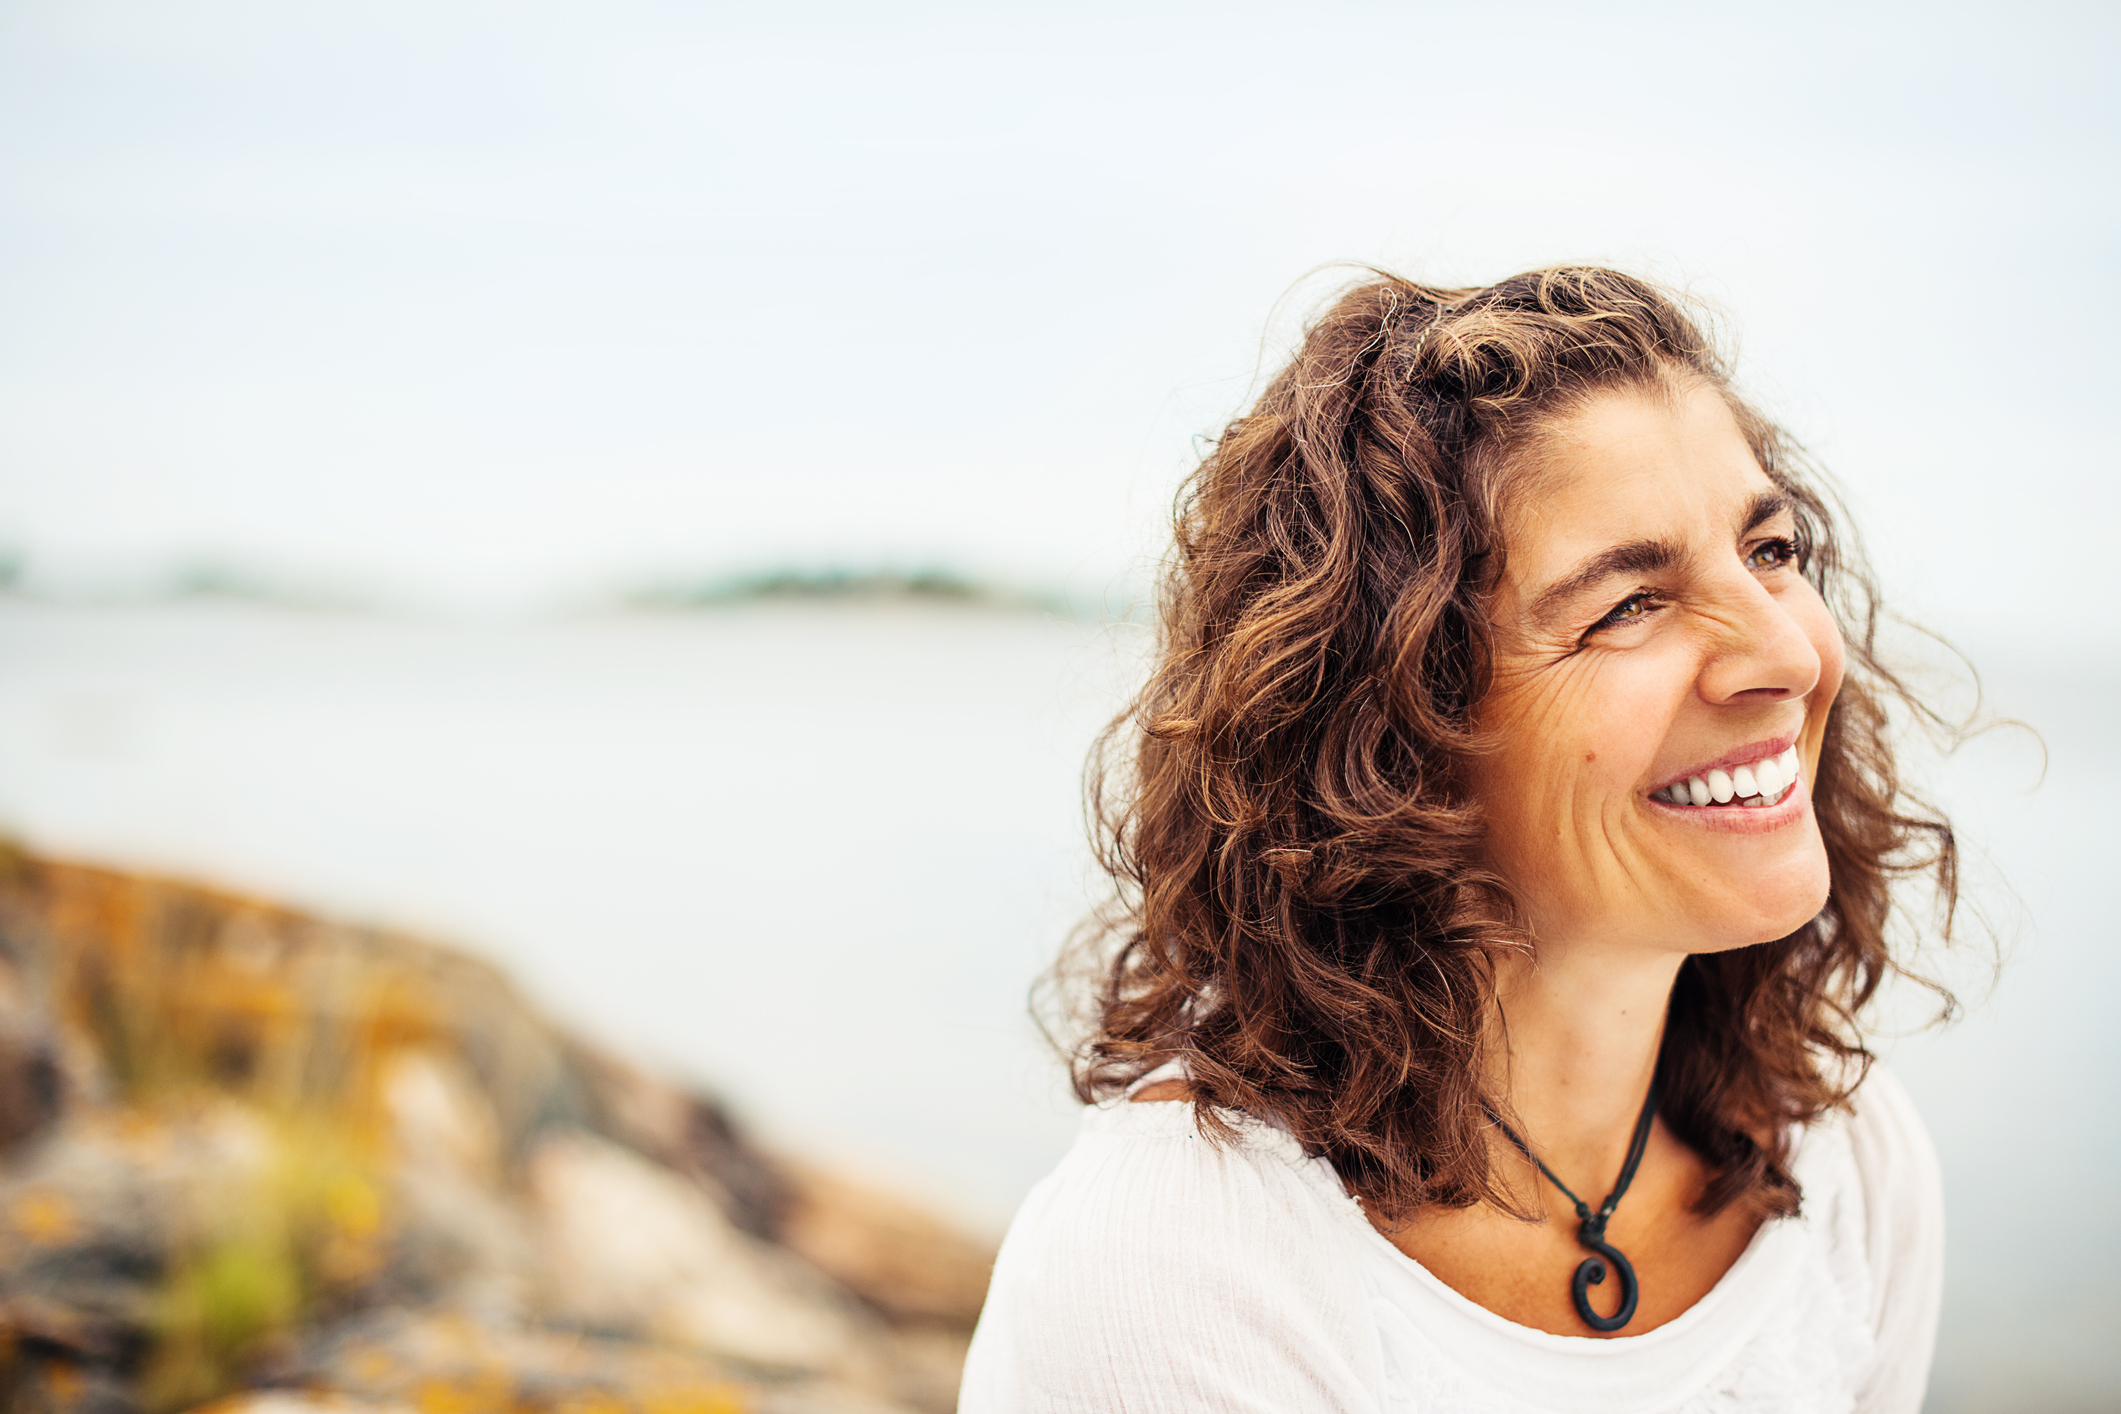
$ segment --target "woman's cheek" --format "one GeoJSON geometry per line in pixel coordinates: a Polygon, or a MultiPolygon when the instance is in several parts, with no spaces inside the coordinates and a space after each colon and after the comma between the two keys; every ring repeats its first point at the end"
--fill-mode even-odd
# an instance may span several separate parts
{"type": "Polygon", "coordinates": [[[1485,762],[1480,781],[1497,856],[1510,855],[1519,866],[1546,855],[1572,832],[1604,813],[1616,791],[1629,796],[1639,769],[1628,761],[1628,745],[1641,736],[1643,724],[1668,716],[1668,706],[1629,663],[1588,660],[1548,671],[1495,704],[1485,723],[1502,737],[1505,747],[1485,762]]]}
{"type": "Polygon", "coordinates": [[[1555,743],[1565,737],[1565,712],[1558,710],[1556,681],[1512,674],[1479,711],[1480,726],[1500,743],[1500,749],[1479,759],[1474,778],[1475,790],[1482,803],[1486,826],[1485,856],[1489,864],[1517,884],[1551,832],[1551,817],[1554,813],[1555,743]]]}

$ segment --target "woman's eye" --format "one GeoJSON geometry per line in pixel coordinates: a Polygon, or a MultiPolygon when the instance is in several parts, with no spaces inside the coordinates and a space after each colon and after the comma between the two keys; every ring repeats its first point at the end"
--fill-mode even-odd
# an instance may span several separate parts
{"type": "Polygon", "coordinates": [[[1590,632],[1641,621],[1654,612],[1656,607],[1652,591],[1644,590],[1630,596],[1618,604],[1593,625],[1590,632]]]}
{"type": "Polygon", "coordinates": [[[1759,543],[1752,548],[1747,557],[1748,566],[1757,569],[1780,568],[1798,563],[1801,557],[1800,547],[1794,539],[1786,537],[1777,537],[1759,543]]]}

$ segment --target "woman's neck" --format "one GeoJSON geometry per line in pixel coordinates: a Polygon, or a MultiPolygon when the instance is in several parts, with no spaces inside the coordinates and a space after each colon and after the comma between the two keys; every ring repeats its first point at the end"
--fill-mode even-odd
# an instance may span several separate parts
{"type": "Polygon", "coordinates": [[[1531,958],[1512,953],[1499,965],[1489,1079],[1492,1094],[1507,1103],[1527,1144],[1569,1185],[1595,1206],[1616,1178],[1656,1065],[1673,984],[1684,955],[1659,951],[1615,955],[1612,950],[1541,944],[1531,958]]]}

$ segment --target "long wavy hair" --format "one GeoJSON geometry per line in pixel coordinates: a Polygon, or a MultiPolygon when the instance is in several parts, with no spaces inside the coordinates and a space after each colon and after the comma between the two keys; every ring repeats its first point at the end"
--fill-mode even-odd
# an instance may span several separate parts
{"type": "Polygon", "coordinates": [[[1074,1050],[1074,1085],[1085,1102],[1109,1099],[1156,1065],[1183,1060],[1203,1133],[1227,1138],[1229,1111],[1270,1119],[1326,1158],[1373,1212],[1397,1221],[1424,1204],[1513,1206],[1491,1170],[1481,1082],[1498,955],[1531,946],[1507,885],[1482,863],[1483,816],[1464,769],[1482,746],[1472,722],[1490,676],[1489,598],[1504,552],[1500,528],[1518,452],[1585,398],[1607,390],[1704,383],[1726,398],[1764,471],[1796,504],[1804,572],[1834,609],[1847,644],[1848,672],[1826,730],[1813,799],[1831,870],[1830,898],[1818,916],[1782,940],[1688,958],[1677,979],[1659,1063],[1664,1122],[1709,1163],[1704,1212],[1744,1199],[1769,1212],[1794,1212],[1800,1195],[1786,1164],[1792,1129],[1845,1102],[1870,1061],[1855,1020],[1895,965],[1886,937],[1895,878],[1927,873],[1949,919],[1958,880],[1950,825],[1902,789],[1887,728],[1890,701],[1921,707],[1874,650],[1879,616],[1873,584],[1789,439],[1735,394],[1725,362],[1678,299],[1641,280],[1598,267],[1539,269],[1482,289],[1445,289],[1380,274],[1349,289],[1309,327],[1292,361],[1212,445],[1179,500],[1153,673],[1092,758],[1091,799],[1100,855],[1117,893],[1092,929],[1087,1038],[1074,1050]]]}

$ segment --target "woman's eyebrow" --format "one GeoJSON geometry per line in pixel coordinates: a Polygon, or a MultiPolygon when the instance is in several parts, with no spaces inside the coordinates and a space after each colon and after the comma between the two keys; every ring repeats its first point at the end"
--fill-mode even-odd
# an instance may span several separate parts
{"type": "Polygon", "coordinates": [[[1794,509],[1794,503],[1789,495],[1778,490],[1757,493],[1748,504],[1746,516],[1741,527],[1740,534],[1748,533],[1777,516],[1794,509]]]}
{"type": "Polygon", "coordinates": [[[1607,578],[1624,574],[1640,575],[1659,572],[1670,568],[1682,559],[1681,548],[1669,541],[1652,539],[1639,539],[1616,545],[1591,556],[1565,577],[1539,592],[1529,608],[1528,617],[1536,626],[1551,623],[1570,600],[1607,578]]]}
{"type": "MultiPolygon", "coordinates": [[[[1538,593],[1527,614],[1532,623],[1543,626],[1558,618],[1567,602],[1606,578],[1624,574],[1649,574],[1669,569],[1683,557],[1679,547],[1668,541],[1642,539],[1622,543],[1590,557],[1564,578],[1538,593]]],[[[1749,500],[1739,534],[1745,534],[1794,508],[1794,501],[1784,492],[1773,490],[1760,492],[1749,500]]]]}

